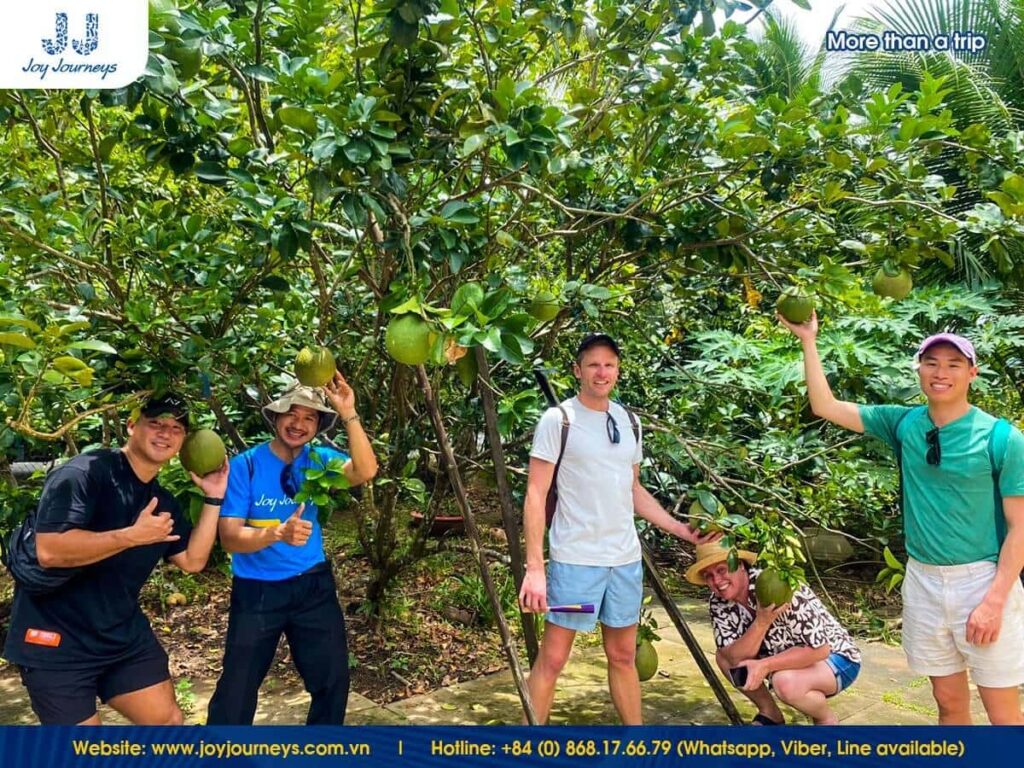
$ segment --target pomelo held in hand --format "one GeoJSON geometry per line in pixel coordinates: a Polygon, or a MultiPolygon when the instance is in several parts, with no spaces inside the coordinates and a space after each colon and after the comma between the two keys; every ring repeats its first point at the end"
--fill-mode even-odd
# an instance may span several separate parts
{"type": "Polygon", "coordinates": [[[635,663],[640,681],[646,681],[653,677],[657,671],[659,661],[657,653],[652,643],[648,640],[643,640],[637,646],[635,658],[635,663]]]}
{"type": "Polygon", "coordinates": [[[414,314],[403,314],[392,319],[387,328],[385,340],[386,348],[389,355],[398,362],[410,365],[420,365],[426,363],[430,356],[432,340],[432,333],[429,324],[419,316],[414,314]]]}
{"type": "Polygon", "coordinates": [[[779,313],[788,321],[795,324],[801,324],[809,320],[815,309],[815,305],[813,297],[801,288],[790,287],[786,289],[779,298],[776,307],[779,313]]]}
{"type": "Polygon", "coordinates": [[[795,591],[776,568],[765,568],[758,577],[755,586],[755,593],[760,606],[789,604],[795,591]]]}
{"type": "Polygon", "coordinates": [[[325,347],[316,346],[312,348],[306,347],[301,350],[296,357],[294,365],[296,376],[302,385],[314,387],[320,387],[329,383],[333,378],[336,371],[336,362],[332,353],[325,347]]]}
{"type": "Polygon", "coordinates": [[[219,469],[223,465],[226,455],[225,445],[219,436],[211,429],[200,429],[188,435],[182,446],[179,456],[182,464],[185,469],[201,477],[219,469]]]}
{"type": "Polygon", "coordinates": [[[872,282],[872,290],[879,296],[891,298],[898,301],[903,299],[911,292],[913,285],[913,281],[909,271],[905,269],[893,270],[882,266],[876,274],[872,282]]]}

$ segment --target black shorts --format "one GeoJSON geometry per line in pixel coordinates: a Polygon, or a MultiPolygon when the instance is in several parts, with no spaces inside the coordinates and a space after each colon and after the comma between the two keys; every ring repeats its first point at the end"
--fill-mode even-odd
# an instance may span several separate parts
{"type": "Polygon", "coordinates": [[[153,636],[130,656],[117,662],[90,669],[48,669],[20,666],[21,679],[29,694],[32,708],[43,725],[73,725],[81,722],[96,714],[96,697],[105,703],[116,696],[146,688],[170,679],[167,654],[153,636]]]}

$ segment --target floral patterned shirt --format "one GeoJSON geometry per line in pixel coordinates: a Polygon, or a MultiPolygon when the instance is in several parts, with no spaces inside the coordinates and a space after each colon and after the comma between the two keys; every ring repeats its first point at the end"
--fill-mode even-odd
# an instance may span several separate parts
{"type": "MultiPolygon", "coordinates": [[[[829,612],[811,589],[804,584],[794,594],[789,611],[776,618],[769,628],[758,651],[757,658],[773,656],[794,647],[819,647],[828,644],[832,653],[836,653],[853,662],[861,663],[861,654],[849,634],[829,612]]],[[[717,648],[727,647],[741,638],[754,622],[756,609],[734,602],[723,600],[712,594],[708,603],[717,648]]],[[[754,586],[761,569],[750,569],[749,606],[757,606],[754,586]]]]}

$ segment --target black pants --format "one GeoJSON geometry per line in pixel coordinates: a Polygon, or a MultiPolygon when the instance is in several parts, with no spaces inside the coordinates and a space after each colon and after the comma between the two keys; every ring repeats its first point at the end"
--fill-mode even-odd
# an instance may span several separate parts
{"type": "Polygon", "coordinates": [[[343,725],[349,690],[348,654],[344,618],[338,603],[333,575],[325,562],[322,567],[283,581],[264,581],[234,577],[223,671],[209,706],[207,724],[212,725],[252,725],[259,689],[270,667],[282,632],[287,638],[297,669],[312,700],[306,724],[343,725]]]}

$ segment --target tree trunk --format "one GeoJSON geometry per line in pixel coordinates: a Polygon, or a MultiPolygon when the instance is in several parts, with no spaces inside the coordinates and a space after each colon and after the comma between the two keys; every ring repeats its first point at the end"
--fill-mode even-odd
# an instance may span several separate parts
{"type": "Polygon", "coordinates": [[[644,567],[652,587],[665,609],[702,673],[705,677],[733,725],[743,725],[743,720],[717,675],[675,603],[661,577],[647,544],[642,542],[644,567]]]}
{"type": "Polygon", "coordinates": [[[528,723],[534,726],[538,723],[519,660],[515,642],[512,636],[482,548],[478,529],[470,507],[439,408],[435,400],[426,370],[422,364],[415,367],[437,437],[442,454],[445,458],[449,477],[464,518],[465,528],[478,561],[482,580],[493,607],[506,654],[528,723]]]}
{"type": "MultiPolygon", "coordinates": [[[[494,467],[497,490],[501,504],[503,524],[507,537],[512,570],[517,591],[521,588],[524,574],[524,561],[521,545],[520,527],[517,522],[515,506],[509,485],[508,476],[498,425],[497,412],[485,350],[478,345],[474,350],[478,366],[478,382],[485,418],[487,439],[494,467]]],[[[521,622],[527,653],[531,666],[535,661],[539,650],[534,615],[520,611],[521,622]]]]}

